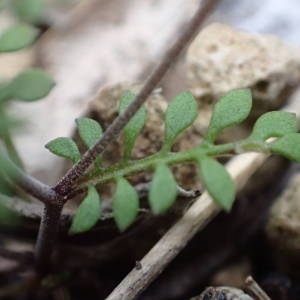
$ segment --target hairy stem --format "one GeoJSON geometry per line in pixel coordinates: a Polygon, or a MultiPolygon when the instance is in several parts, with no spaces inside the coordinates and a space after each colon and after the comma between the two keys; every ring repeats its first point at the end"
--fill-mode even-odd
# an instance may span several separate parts
{"type": "Polygon", "coordinates": [[[35,252],[36,266],[36,270],[40,276],[45,275],[49,271],[51,264],[51,256],[53,249],[55,245],[56,239],[59,229],[59,222],[63,206],[51,205],[47,204],[45,206],[39,230],[35,252]]]}
{"type": "Polygon", "coordinates": [[[218,2],[218,0],[204,0],[199,7],[194,16],[189,22],[185,29],[176,41],[164,55],[159,65],[158,65],[145,83],[141,90],[138,94],[135,99],[127,108],[108,128],[100,140],[90,149],[85,153],[80,161],[74,165],[58,183],[53,189],[62,196],[66,196],[71,191],[73,186],[86,171],[95,160],[97,156],[101,154],[111,142],[117,138],[121,131],[135,114],[147,99],[150,94],[157,85],[168,70],[173,62],[178,58],[180,54],[197,32],[199,27],[218,2]]]}
{"type": "Polygon", "coordinates": [[[124,176],[154,168],[160,163],[163,163],[167,165],[171,165],[188,162],[195,161],[201,152],[201,155],[218,156],[229,153],[234,152],[235,148],[235,143],[227,143],[229,144],[217,145],[207,149],[200,146],[195,147],[187,150],[183,152],[172,152],[170,153],[160,152],[151,156],[139,160],[123,162],[114,165],[97,174],[94,174],[90,177],[88,177],[82,181],[78,188],[81,188],[89,183],[94,185],[106,182],[114,179],[121,176],[124,176]]]}

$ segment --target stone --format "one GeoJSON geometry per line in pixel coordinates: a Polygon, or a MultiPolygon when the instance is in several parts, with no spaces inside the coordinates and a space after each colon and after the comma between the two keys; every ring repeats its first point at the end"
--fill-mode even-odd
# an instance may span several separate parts
{"type": "Polygon", "coordinates": [[[191,298],[190,300],[242,300],[253,300],[255,299],[245,293],[241,290],[233,287],[229,287],[226,286],[222,287],[209,287],[204,290],[202,294],[196,297],[191,298]]]}
{"type": "Polygon", "coordinates": [[[186,58],[187,68],[187,84],[196,97],[197,96],[200,102],[209,103],[213,102],[222,95],[230,90],[249,87],[252,91],[254,100],[254,109],[258,115],[268,110],[278,109],[283,104],[292,88],[300,79],[300,51],[285,44],[275,36],[253,34],[237,30],[222,24],[215,23],[203,29],[190,46],[187,52],[186,58]]]}

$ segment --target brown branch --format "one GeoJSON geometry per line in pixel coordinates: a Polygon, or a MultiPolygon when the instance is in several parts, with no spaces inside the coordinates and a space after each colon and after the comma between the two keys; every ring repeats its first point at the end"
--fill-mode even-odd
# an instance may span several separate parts
{"type": "Polygon", "coordinates": [[[59,229],[60,219],[63,206],[61,205],[51,205],[47,204],[45,207],[40,226],[35,250],[36,268],[37,273],[41,276],[45,275],[50,269],[51,263],[51,256],[55,245],[56,239],[59,229]]]}
{"type": "Polygon", "coordinates": [[[164,55],[159,65],[158,65],[145,83],[141,90],[138,94],[135,99],[121,115],[117,118],[114,121],[108,128],[100,140],[96,143],[94,147],[87,151],[79,162],[73,166],[57,184],[54,189],[59,195],[66,196],[71,191],[73,186],[95,160],[98,155],[102,154],[108,145],[117,138],[121,131],[147,99],[147,98],[163,77],[170,67],[172,63],[174,63],[180,54],[197,32],[200,26],[215,6],[220,0],[204,0],[199,7],[194,16],[189,22],[186,28],[182,33],[177,40],[164,55]]]}
{"type": "MultiPolygon", "coordinates": [[[[177,186],[177,194],[179,197],[188,198],[193,198],[197,197],[202,193],[198,190],[187,190],[182,187],[178,185],[177,186]]],[[[149,192],[151,183],[150,182],[147,182],[143,183],[139,183],[136,185],[134,185],[134,187],[138,194],[140,199],[141,198],[147,196],[149,192]]]]}

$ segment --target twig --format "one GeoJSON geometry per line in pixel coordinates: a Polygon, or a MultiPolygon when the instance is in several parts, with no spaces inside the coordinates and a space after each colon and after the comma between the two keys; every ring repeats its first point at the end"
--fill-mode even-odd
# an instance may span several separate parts
{"type": "Polygon", "coordinates": [[[271,300],[271,299],[262,289],[254,279],[250,276],[246,278],[245,282],[246,286],[246,290],[250,292],[257,300],[271,300]]]}
{"type": "Polygon", "coordinates": [[[215,6],[220,0],[203,0],[193,18],[189,21],[188,25],[177,40],[165,54],[160,63],[155,69],[148,79],[135,99],[121,115],[115,119],[113,123],[109,126],[100,140],[96,143],[94,147],[87,151],[79,162],[73,166],[57,184],[54,189],[59,195],[66,196],[71,191],[73,186],[95,160],[97,156],[101,154],[112,141],[116,139],[122,130],[147,99],[147,98],[160,81],[167,71],[190,41],[197,32],[200,26],[215,6]]]}
{"type": "MultiPolygon", "coordinates": [[[[206,191],[196,201],[186,212],[182,218],[164,235],[141,261],[141,270],[133,269],[108,297],[106,300],[129,300],[134,299],[159,275],[172,260],[186,245],[193,236],[202,228],[222,209],[213,201],[206,191]]],[[[228,170],[235,182],[238,190],[242,188],[250,177],[267,158],[266,154],[248,153],[237,157],[231,160],[227,167],[228,170]]]]}
{"type": "MultiPolygon", "coordinates": [[[[182,187],[178,185],[177,186],[177,192],[178,196],[180,196],[184,198],[192,198],[196,197],[200,195],[200,191],[198,190],[187,190],[182,187]]],[[[144,196],[147,195],[150,189],[150,182],[146,182],[144,183],[140,183],[134,186],[139,195],[139,199],[140,198],[144,196]]]]}
{"type": "Polygon", "coordinates": [[[201,192],[198,190],[187,190],[182,187],[178,185],[177,186],[177,191],[179,196],[186,198],[192,198],[200,196],[201,192]]]}

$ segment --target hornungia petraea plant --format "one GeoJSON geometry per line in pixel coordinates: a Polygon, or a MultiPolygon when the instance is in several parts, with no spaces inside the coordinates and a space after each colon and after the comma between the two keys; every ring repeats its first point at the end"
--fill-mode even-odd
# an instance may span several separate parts
{"type": "MultiPolygon", "coordinates": [[[[222,164],[217,161],[217,157],[235,153],[238,154],[249,151],[279,154],[300,163],[300,136],[297,132],[297,123],[295,114],[275,111],[264,114],[255,123],[251,134],[245,139],[224,144],[216,144],[215,140],[224,129],[239,124],[246,119],[251,110],[252,104],[251,90],[246,89],[232,91],[223,96],[215,105],[207,132],[202,142],[195,147],[178,152],[172,152],[172,146],[179,135],[194,123],[198,115],[198,105],[191,92],[184,92],[176,96],[169,104],[165,116],[165,130],[163,146],[159,152],[141,159],[131,159],[131,154],[134,144],[146,121],[147,117],[146,109],[142,107],[125,127],[123,131],[124,143],[124,151],[122,161],[107,167],[101,166],[101,156],[97,157],[95,164],[81,179],[75,190],[86,191],[86,195],[77,210],[72,222],[70,233],[79,233],[89,230],[98,222],[101,215],[101,196],[97,191],[97,187],[111,181],[115,182],[115,190],[112,203],[113,216],[120,231],[126,230],[136,219],[139,209],[139,198],[136,190],[129,182],[126,177],[135,173],[145,171],[153,172],[148,198],[151,211],[155,214],[165,213],[175,202],[177,195],[177,184],[170,168],[171,165],[189,163],[195,163],[199,169],[199,174],[204,186],[215,201],[226,211],[230,210],[235,198],[235,186],[230,176],[222,164]]],[[[92,148],[101,137],[102,133],[101,125],[94,120],[87,118],[82,118],[75,120],[80,138],[87,148],[92,148]]],[[[76,144],[72,139],[61,137],[49,142],[46,146],[50,151],[59,156],[65,157],[75,163],[81,159],[81,154],[76,144]]],[[[126,92],[120,102],[120,114],[136,96],[130,92],[126,92]]]]}
{"type": "MultiPolygon", "coordinates": [[[[145,121],[146,112],[141,106],[188,43],[218,1],[214,0],[203,0],[194,16],[165,54],[136,97],[130,92],[124,95],[120,109],[123,113],[102,133],[101,126],[94,120],[83,118],[77,120],[79,135],[86,146],[87,150],[84,154],[80,153],[76,144],[70,138],[59,138],[47,144],[49,150],[72,161],[74,165],[58,182],[54,187],[46,185],[25,173],[13,154],[14,150],[9,143],[4,143],[6,150],[0,150],[0,165],[6,172],[5,176],[15,185],[42,202],[44,206],[44,211],[40,225],[34,254],[35,270],[39,279],[53,271],[53,251],[59,231],[61,214],[65,203],[75,195],[84,192],[85,196],[75,215],[70,229],[70,233],[80,233],[93,227],[99,219],[101,207],[97,186],[113,180],[116,184],[113,200],[113,211],[116,222],[121,231],[125,230],[135,219],[138,211],[139,201],[135,188],[127,181],[127,176],[144,170],[154,173],[149,193],[149,201],[152,211],[156,214],[165,212],[175,201],[177,192],[176,183],[170,169],[171,165],[192,162],[199,166],[200,176],[212,197],[225,209],[229,210],[234,200],[234,184],[224,167],[214,159],[220,155],[253,151],[262,151],[268,153],[279,153],[296,161],[300,160],[299,138],[296,132],[296,123],[294,114],[275,112],[271,112],[261,117],[255,125],[252,133],[247,139],[223,145],[215,145],[215,139],[224,128],[243,122],[251,110],[251,96],[249,90],[241,90],[232,92],[222,98],[215,108],[211,123],[204,142],[194,148],[179,152],[172,152],[172,145],[179,134],[188,128],[194,121],[198,113],[198,108],[192,95],[188,92],[179,95],[171,102],[166,115],[165,143],[161,150],[152,156],[137,160],[131,160],[131,152],[137,137],[145,121]],[[125,147],[122,161],[106,168],[102,166],[101,155],[109,143],[116,139],[123,128],[125,147]],[[276,141],[269,141],[268,137],[276,137],[276,141]],[[15,165],[6,157],[7,152],[15,165]]],[[[20,74],[13,78],[2,82],[0,88],[1,105],[3,113],[10,100],[33,101],[46,95],[53,85],[53,81],[40,70],[33,69],[20,74]]],[[[22,40],[19,31],[12,30],[9,35],[2,33],[0,43],[7,46],[5,51],[13,51],[31,44],[36,37],[26,40],[21,47],[18,43],[22,40]]],[[[19,3],[17,15],[27,22],[31,19],[21,17],[35,3],[44,0],[15,0],[10,3],[19,3]],[[28,8],[23,10],[24,5],[28,8]]],[[[9,201],[9,196],[4,199],[9,201]]],[[[5,179],[1,177],[1,182],[5,179]]]]}

